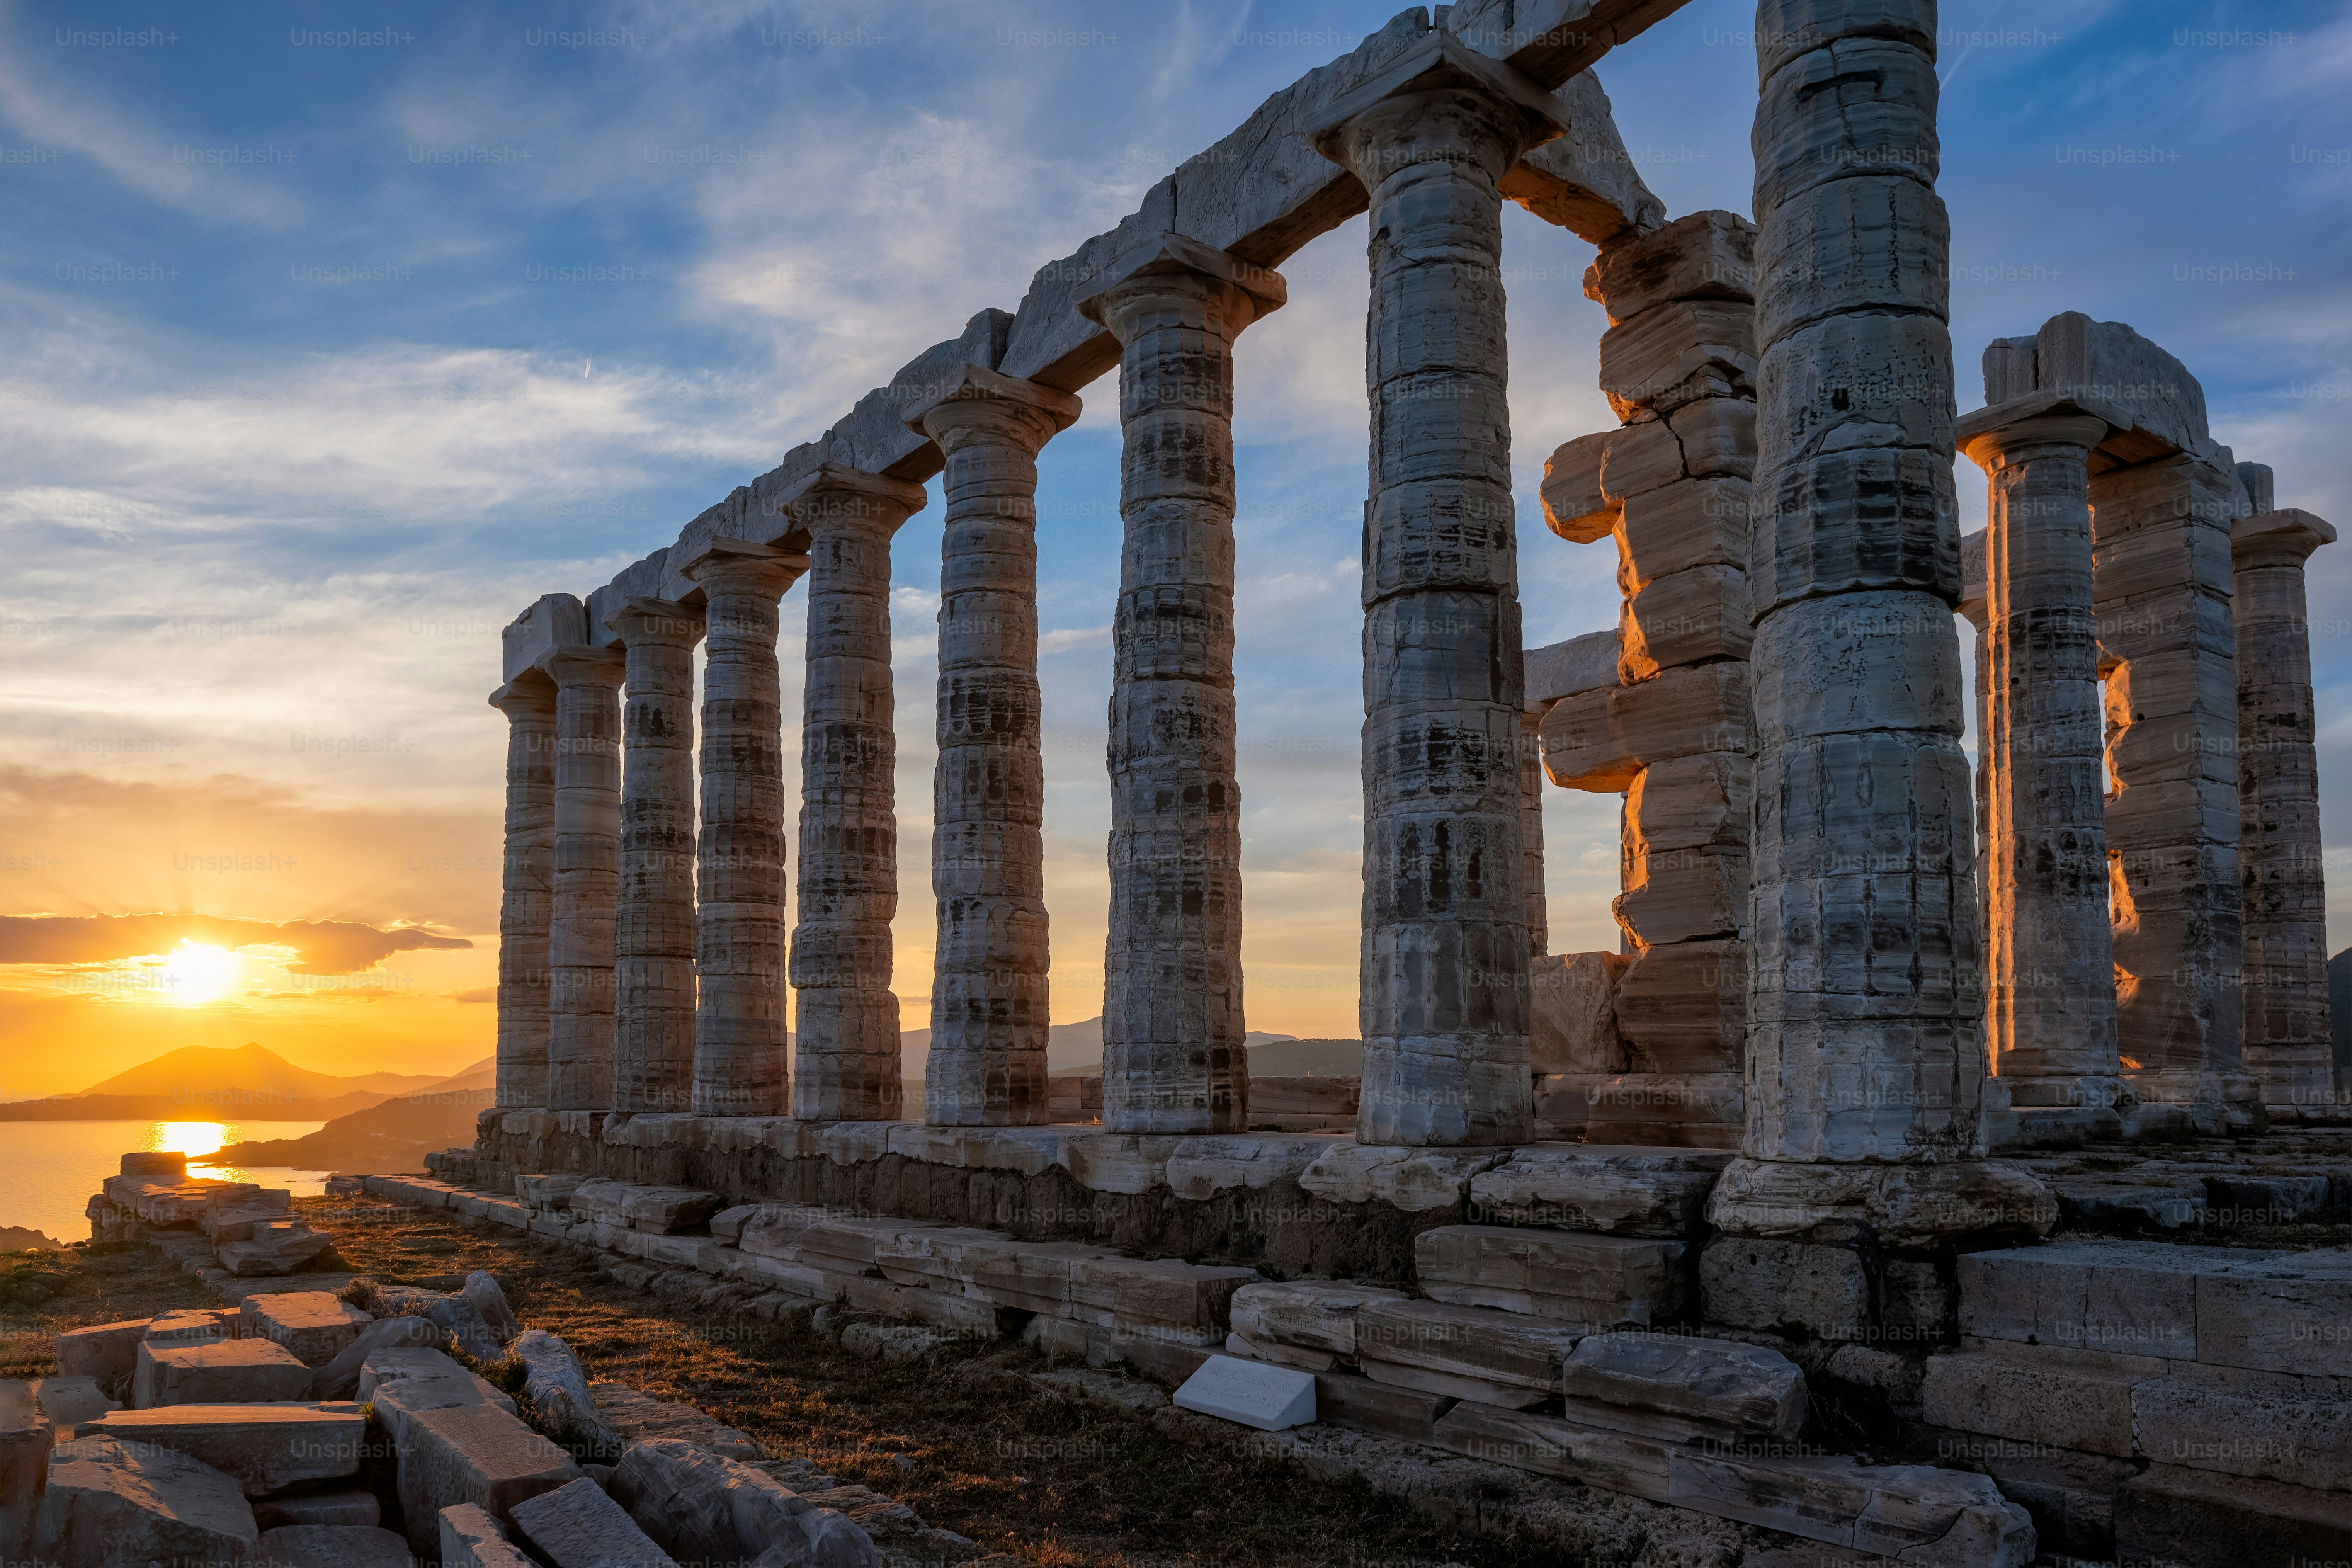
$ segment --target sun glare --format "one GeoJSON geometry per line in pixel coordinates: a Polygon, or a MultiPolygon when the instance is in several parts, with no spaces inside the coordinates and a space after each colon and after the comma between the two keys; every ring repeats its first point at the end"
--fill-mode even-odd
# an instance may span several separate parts
{"type": "Polygon", "coordinates": [[[165,960],[161,973],[161,987],[171,1000],[187,1005],[215,1001],[231,993],[243,977],[243,962],[236,954],[217,946],[184,940],[177,950],[165,960]]]}
{"type": "Polygon", "coordinates": [[[217,1152],[224,1145],[225,1128],[221,1123],[198,1121],[194,1122],[165,1122],[157,1125],[155,1148],[159,1151],[182,1152],[194,1159],[217,1152]]]}

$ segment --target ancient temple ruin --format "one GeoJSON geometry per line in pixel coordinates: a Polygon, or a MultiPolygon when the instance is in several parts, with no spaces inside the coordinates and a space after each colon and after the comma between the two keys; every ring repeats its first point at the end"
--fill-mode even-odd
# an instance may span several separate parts
{"type": "Polygon", "coordinates": [[[2042,1551],[2221,1563],[2232,1540],[2317,1549],[2352,1532],[2352,1463],[2322,1330],[2352,1326],[2352,1254],[2168,1247],[2228,1212],[2333,1220],[2352,1192],[2329,1020],[2304,562],[2335,530],[2273,500],[2272,472],[2214,441],[2194,375],[2130,328],[2073,310],[1984,350],[1982,407],[1961,416],[1948,321],[1950,227],[1937,194],[1934,0],[1767,0],[1759,7],[1755,212],[1668,215],[1634,173],[1592,68],[1676,8],[1675,0],[1470,0],[1406,12],[1154,185],[1139,211],[1042,270],[1014,310],[985,310],[608,584],[541,597],[507,628],[497,705],[510,721],[497,1109],[447,1173],[516,1193],[518,1222],[660,1261],[1135,1362],[1213,1350],[1318,1373],[1326,1418],[1920,1563],[2023,1563],[2042,1551]],[[1233,396],[1251,324],[1285,303],[1284,258],[1367,214],[1371,456],[1365,507],[1361,1073],[1351,1134],[1265,1132],[1247,1069],[1234,700],[1233,396]],[[1057,1113],[1048,1088],[1034,489],[1086,389],[1115,370],[1124,437],[1108,766],[1113,826],[1099,1117],[1057,1113]],[[1621,423],[1595,435],[1545,431],[1544,539],[1516,517],[1500,264],[1506,200],[1591,242],[1601,384],[1621,423]],[[898,884],[889,563],[935,479],[943,513],[932,880],[939,935],[929,1020],[904,1019],[890,986],[898,884]],[[1620,952],[1549,953],[1538,806],[1546,786],[1623,795],[1620,952]],[[1763,1451],[1800,1430],[1785,1401],[1754,1425],[1613,1344],[1633,1331],[1685,1336],[1687,1357],[1780,1346],[1840,1445],[1797,1461],[1763,1451]],[[1517,552],[1607,542],[1617,553],[1618,625],[1539,649],[1521,638],[1517,552]],[[2153,1436],[2255,1426],[2306,1420],[2320,1458],[2205,1460],[2153,1436]],[[778,602],[808,596],[800,770],[779,749],[778,602]],[[849,1241],[806,1218],[702,1228],[718,1202],[856,1210],[849,1241]],[[712,1196],[699,1214],[618,1195],[572,1210],[550,1178],[712,1196]],[[1981,533],[1957,515],[1955,456],[1984,468],[1991,500],[1981,533]],[[1977,760],[1965,752],[1959,616],[1977,628],[1977,760]],[[900,1081],[899,1029],[932,1028],[919,1105],[900,1081]],[[1165,1297],[1086,1268],[1151,1259],[1165,1297]],[[2062,1459],[1983,1458],[2012,1440],[2062,1459]],[[1957,1459],[1936,1434],[1987,1439],[1957,1459]]]}

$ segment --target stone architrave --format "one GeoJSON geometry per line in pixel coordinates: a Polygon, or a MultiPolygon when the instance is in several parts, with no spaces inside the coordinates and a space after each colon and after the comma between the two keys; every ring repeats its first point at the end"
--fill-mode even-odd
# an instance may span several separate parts
{"type": "Polygon", "coordinates": [[[625,662],[618,901],[614,942],[615,979],[612,1110],[624,1112],[684,1113],[690,1110],[696,1006],[695,812],[693,651],[705,631],[701,610],[664,600],[632,597],[606,618],[609,628],[624,644],[625,662]]]}
{"type": "Polygon", "coordinates": [[[2087,399],[2037,393],[1987,406],[1957,427],[1958,447],[1988,475],[1988,522],[1982,543],[1984,595],[1979,648],[1980,865],[1987,910],[1987,1046],[1994,1075],[1987,1131],[1996,1142],[2043,1145],[2116,1136],[2122,1131],[2105,822],[2105,704],[2095,612],[2088,466],[2092,453],[2129,416],[2087,399]]]}
{"type": "Polygon", "coordinates": [[[499,688],[488,700],[509,721],[501,896],[495,1103],[501,1108],[541,1108],[546,1104],[549,1016],[549,939],[554,866],[554,796],[558,694],[551,679],[532,669],[499,688]]]}
{"type": "Polygon", "coordinates": [[[539,663],[558,689],[557,748],[554,769],[554,879],[549,941],[550,1015],[546,1109],[604,1111],[611,1108],[621,769],[619,692],[625,675],[624,657],[610,648],[569,644],[549,651],[539,663]]]}
{"type": "Polygon", "coordinates": [[[967,363],[941,393],[906,411],[906,423],[930,437],[944,453],[942,545],[932,872],[938,922],[923,1119],[932,1126],[1034,1125],[1051,1121],[1046,1088],[1050,950],[1044,893],[1042,704],[1037,668],[1035,497],[1037,452],[1080,414],[1078,397],[967,363]]]}
{"type": "Polygon", "coordinates": [[[1357,1136],[1364,1143],[1404,1146],[1514,1144],[1532,1136],[1528,982],[1519,761],[1523,674],[1509,436],[1498,180],[1526,150],[1561,134],[1558,102],[1518,70],[1476,54],[1440,29],[1327,109],[1304,132],[1318,151],[1354,174],[1370,195],[1371,300],[1367,363],[1373,429],[1365,530],[1365,820],[1360,1014],[1366,1055],[1357,1136]]]}
{"type": "Polygon", "coordinates": [[[796,996],[793,1115],[808,1121],[898,1121],[902,1104],[898,1000],[891,989],[893,952],[890,923],[897,909],[896,753],[888,596],[891,537],[926,500],[922,487],[828,462],[780,498],[778,504],[810,537],[797,910],[788,963],[796,996]]]}
{"type": "Polygon", "coordinates": [[[1936,8],[1931,0],[1766,0],[1756,30],[1761,94],[1755,126],[1757,450],[1748,570],[1756,730],[1745,1162],[1764,1172],[1850,1163],[1924,1165],[1967,1162],[1981,1152],[1983,958],[1957,628],[1959,553],[1953,496],[1953,377],[1948,320],[1949,234],[1937,180],[1936,8]]]}
{"type": "Polygon", "coordinates": [[[702,593],[707,641],[700,729],[700,806],[697,854],[696,1007],[690,1110],[698,1116],[782,1116],[789,1112],[788,1006],[785,976],[785,849],[778,656],[779,599],[810,568],[809,557],[723,535],[706,542],[679,568],[702,593]]]}
{"type": "Polygon", "coordinates": [[[2244,1057],[2248,1070],[2257,1075],[2273,1121],[2339,1120],[2346,1112],[2335,1091],[2309,626],[2304,574],[2310,552],[2337,537],[2333,525],[2305,511],[2271,510],[2267,468],[2243,463],[2238,472],[2252,479],[2258,514],[2237,521],[2231,531],[2240,736],[2241,867],[2244,890],[2244,1057]]]}
{"type": "Polygon", "coordinates": [[[1234,583],[1233,343],[1244,328],[1286,300],[1280,276],[1167,232],[1113,261],[1107,278],[1076,305],[1121,342],[1123,552],[1120,592],[1113,622],[1114,668],[1108,765],[1111,784],[1110,896],[1106,958],[1102,1124],[1107,1131],[1167,1133],[1240,1132],[1248,1123],[1241,943],[1240,813],[1232,664],[1234,583]]]}

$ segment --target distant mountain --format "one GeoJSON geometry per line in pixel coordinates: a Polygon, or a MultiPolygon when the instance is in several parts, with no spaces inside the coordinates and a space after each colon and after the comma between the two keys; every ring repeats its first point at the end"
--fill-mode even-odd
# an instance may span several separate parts
{"type": "Polygon", "coordinates": [[[478,1113],[495,1101],[496,1058],[488,1058],[449,1079],[425,1081],[420,1087],[332,1120],[318,1131],[298,1139],[257,1141],[230,1145],[211,1157],[213,1163],[247,1167],[286,1166],[357,1173],[397,1173],[416,1171],[425,1152],[474,1143],[478,1113]]]}
{"type": "Polygon", "coordinates": [[[0,1226],[0,1254],[38,1250],[61,1250],[65,1245],[37,1229],[18,1226],[0,1226]]]}
{"type": "MultiPolygon", "coordinates": [[[[1102,1019],[1098,1017],[1049,1027],[1047,1069],[1054,1076],[1093,1076],[1100,1073],[1102,1056],[1102,1019]]],[[[926,1027],[901,1032],[902,1074],[907,1082],[922,1080],[932,1031],[926,1027]]],[[[1244,1044],[1254,1053],[1262,1044],[1289,1041],[1296,1037],[1250,1031],[1244,1044]]],[[[1304,1076],[1307,1069],[1288,1069],[1304,1076]]]]}
{"type": "Polygon", "coordinates": [[[186,1047],[170,1052],[79,1093],[0,1104],[0,1121],[124,1120],[327,1121],[378,1104],[392,1095],[439,1082],[436,1077],[378,1072],[341,1078],[299,1068],[256,1043],[237,1047],[186,1047]]]}
{"type": "Polygon", "coordinates": [[[434,1075],[408,1075],[383,1072],[341,1077],[301,1068],[257,1043],[234,1047],[189,1047],[168,1053],[84,1090],[87,1095],[168,1095],[219,1090],[305,1100],[325,1100],[353,1093],[393,1094],[438,1081],[434,1075]]]}
{"type": "Polygon", "coordinates": [[[1260,1037],[1253,1036],[1249,1053],[1251,1072],[1254,1077],[1360,1077],[1362,1069],[1363,1041],[1359,1038],[1303,1039],[1285,1037],[1268,1037],[1261,1045],[1260,1037]]]}

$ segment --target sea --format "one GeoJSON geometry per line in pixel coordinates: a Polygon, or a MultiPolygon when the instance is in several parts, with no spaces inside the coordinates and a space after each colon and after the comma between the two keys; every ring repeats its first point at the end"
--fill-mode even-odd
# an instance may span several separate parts
{"type": "Polygon", "coordinates": [[[0,1226],[30,1226],[64,1244],[89,1238],[86,1205],[104,1177],[119,1173],[121,1155],[126,1152],[172,1150],[188,1153],[190,1174],[285,1187],[297,1196],[319,1195],[328,1172],[277,1167],[244,1167],[211,1164],[204,1158],[238,1142],[299,1138],[324,1126],[323,1121],[62,1121],[0,1123],[0,1168],[11,1173],[0,1186],[0,1226]]]}

